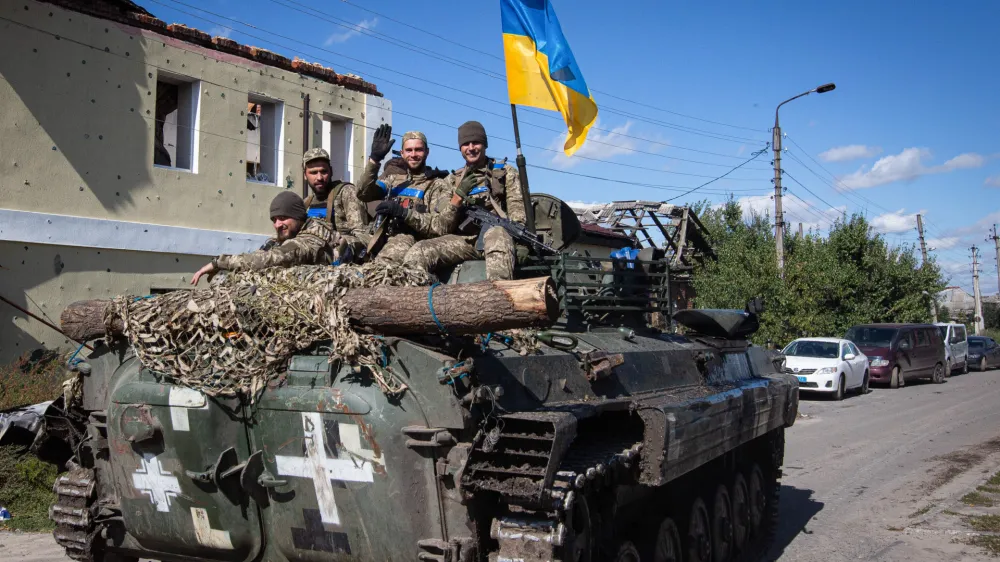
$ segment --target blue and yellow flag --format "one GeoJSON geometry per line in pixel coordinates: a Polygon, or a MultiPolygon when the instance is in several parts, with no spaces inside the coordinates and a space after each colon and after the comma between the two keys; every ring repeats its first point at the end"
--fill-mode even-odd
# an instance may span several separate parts
{"type": "Polygon", "coordinates": [[[529,106],[561,112],[569,131],[564,147],[566,155],[571,156],[583,145],[588,131],[597,118],[597,108],[562,31],[553,8],[549,0],[501,0],[502,26],[509,97],[512,104],[529,106]]]}

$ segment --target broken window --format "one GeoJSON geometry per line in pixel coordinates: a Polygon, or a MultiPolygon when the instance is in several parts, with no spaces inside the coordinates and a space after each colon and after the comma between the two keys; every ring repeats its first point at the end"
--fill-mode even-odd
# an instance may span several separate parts
{"type": "Polygon", "coordinates": [[[246,165],[247,181],[265,183],[275,185],[284,185],[279,172],[282,168],[284,151],[280,149],[283,130],[283,103],[252,94],[248,98],[248,107],[246,124],[247,132],[247,144],[246,165]]]}
{"type": "Polygon", "coordinates": [[[155,165],[187,170],[196,172],[197,136],[200,92],[200,82],[188,78],[161,73],[157,76],[153,160],[155,165]]]}
{"type": "Polygon", "coordinates": [[[322,144],[329,154],[331,159],[331,180],[353,181],[353,171],[351,166],[352,158],[352,149],[353,121],[337,116],[326,114],[322,122],[322,144]]]}

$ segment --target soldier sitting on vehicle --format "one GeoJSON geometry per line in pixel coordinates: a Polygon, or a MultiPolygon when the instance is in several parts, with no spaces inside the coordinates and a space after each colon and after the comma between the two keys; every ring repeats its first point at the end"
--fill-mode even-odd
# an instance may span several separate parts
{"type": "Polygon", "coordinates": [[[395,140],[391,138],[391,126],[383,123],[374,133],[369,160],[359,185],[358,196],[361,201],[368,202],[383,199],[375,209],[376,216],[395,223],[390,230],[392,236],[386,241],[373,241],[376,245],[384,243],[376,259],[402,262],[404,253],[419,239],[426,239],[445,234],[450,225],[442,223],[440,215],[427,211],[431,204],[430,195],[448,192],[448,187],[444,180],[448,172],[427,167],[427,158],[430,151],[425,135],[418,131],[410,131],[403,134],[401,156],[405,171],[388,166],[397,159],[387,161],[385,172],[377,178],[380,166],[395,140]]]}
{"type": "Polygon", "coordinates": [[[368,213],[364,204],[358,197],[358,189],[354,184],[340,180],[332,180],[332,169],[330,157],[327,151],[321,148],[312,148],[303,155],[303,176],[311,191],[304,201],[309,217],[326,220],[340,236],[345,261],[352,261],[367,242],[363,233],[369,221],[368,213]]]}
{"type": "Polygon", "coordinates": [[[271,202],[270,215],[276,235],[270,239],[257,251],[236,255],[219,255],[193,275],[191,284],[195,286],[203,275],[208,275],[209,280],[220,271],[249,271],[281,266],[286,267],[301,265],[329,264],[338,259],[337,243],[341,237],[332,230],[328,222],[319,218],[308,217],[305,205],[301,197],[289,190],[278,194],[271,202]]]}
{"type": "Polygon", "coordinates": [[[494,226],[485,232],[482,253],[475,246],[479,232],[472,224],[463,228],[459,222],[463,203],[482,207],[501,217],[523,225],[526,220],[525,202],[527,198],[520,181],[517,169],[505,161],[499,162],[486,156],[487,137],[483,124],[471,120],[458,128],[458,144],[466,165],[446,178],[451,196],[450,202],[440,201],[441,197],[434,197],[434,210],[439,212],[438,222],[451,234],[415,243],[407,252],[403,262],[434,272],[440,268],[454,265],[469,259],[485,259],[487,280],[512,279],[515,256],[514,238],[503,228],[494,226]]]}

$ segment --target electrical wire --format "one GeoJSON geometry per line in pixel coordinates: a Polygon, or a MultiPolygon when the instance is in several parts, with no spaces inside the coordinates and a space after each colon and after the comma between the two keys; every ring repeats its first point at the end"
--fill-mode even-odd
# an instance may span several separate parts
{"type": "MultiPolygon", "coordinates": [[[[506,60],[499,55],[471,47],[400,20],[347,0],[341,0],[341,3],[347,4],[377,16],[412,29],[457,46],[501,61],[506,60]]],[[[594,92],[622,101],[657,111],[711,124],[755,132],[768,132],[761,129],[730,124],[698,117],[665,109],[612,94],[599,90],[591,88],[594,92]]]]}
{"type": "MultiPolygon", "coordinates": [[[[314,49],[329,53],[366,65],[384,70],[419,81],[509,107],[509,103],[458,89],[452,86],[439,83],[401,71],[370,62],[325,48],[307,44],[303,41],[261,28],[252,24],[176,0],[165,0],[174,4],[182,5],[219,18],[287,40],[302,44],[314,49]]],[[[607,106],[602,106],[602,110],[609,113],[625,116],[640,121],[670,129],[724,141],[738,143],[756,143],[762,140],[725,135],[661,121],[633,114],[607,106]]],[[[291,52],[305,54],[304,52],[259,36],[238,30],[221,23],[166,4],[160,0],[147,0],[152,2],[213,25],[221,27],[261,41],[266,41],[291,52]]],[[[355,69],[347,69],[351,71],[366,74],[368,78],[410,89],[409,85],[400,84],[388,79],[355,69]]],[[[524,112],[562,121],[561,116],[529,108],[524,108],[524,112]]],[[[591,130],[607,131],[593,126],[591,130]]],[[[318,59],[322,62],[330,62],[318,59]]]]}

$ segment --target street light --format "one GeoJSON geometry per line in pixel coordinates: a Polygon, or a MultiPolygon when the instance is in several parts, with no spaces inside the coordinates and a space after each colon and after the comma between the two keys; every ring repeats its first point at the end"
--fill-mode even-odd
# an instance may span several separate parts
{"type": "Polygon", "coordinates": [[[781,178],[781,163],[782,137],[779,122],[779,110],[781,106],[791,101],[812,93],[825,93],[836,89],[835,83],[828,83],[807,91],[781,102],[775,109],[775,122],[773,130],[772,147],[774,154],[773,164],[774,168],[775,210],[775,229],[776,247],[779,275],[783,279],[784,259],[783,228],[784,223],[781,199],[782,195],[781,178]]]}

